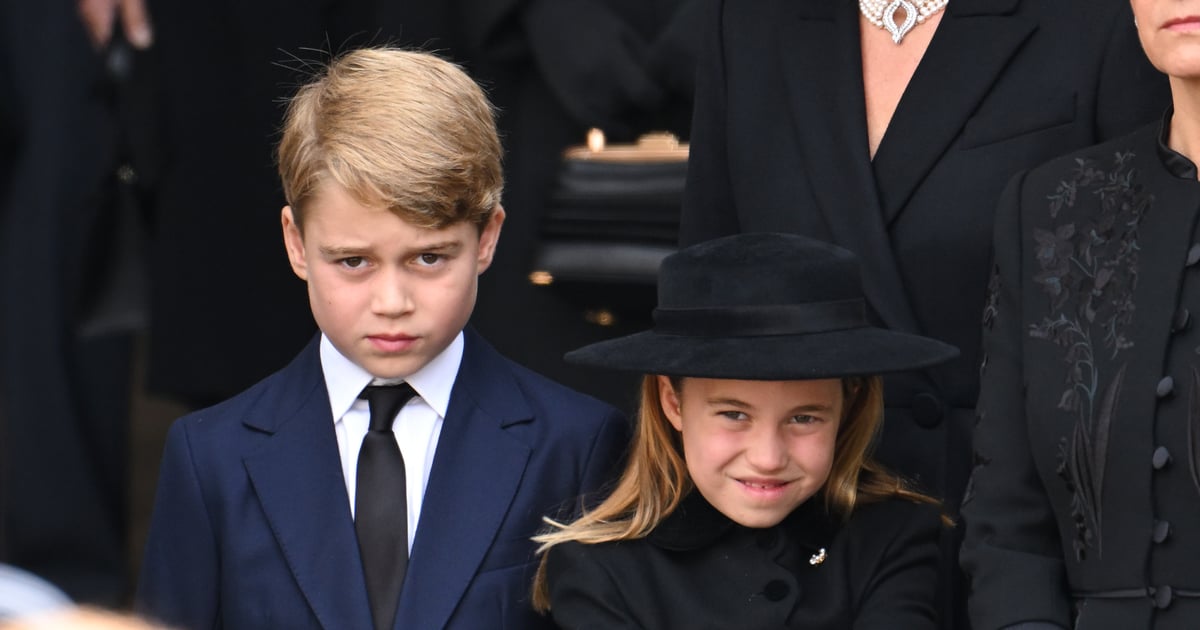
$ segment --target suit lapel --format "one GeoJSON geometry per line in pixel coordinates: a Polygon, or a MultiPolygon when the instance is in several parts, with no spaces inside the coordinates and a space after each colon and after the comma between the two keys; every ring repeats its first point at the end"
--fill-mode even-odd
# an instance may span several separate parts
{"type": "Polygon", "coordinates": [[[875,157],[874,170],[885,223],[890,223],[905,207],[916,188],[950,147],[1008,62],[1037,28],[1032,19],[1012,14],[1021,0],[958,0],[949,4],[941,23],[899,103],[875,157]]]}
{"type": "Polygon", "coordinates": [[[252,485],[283,555],[308,603],[324,628],[367,628],[371,625],[365,587],[328,399],[320,366],[318,344],[314,341],[285,371],[283,390],[274,406],[277,415],[246,422],[250,429],[271,434],[262,447],[243,460],[252,485]]]}
{"type": "Polygon", "coordinates": [[[864,290],[875,312],[890,328],[911,332],[919,331],[900,276],[883,219],[871,165],[866,130],[857,9],[855,3],[841,0],[807,0],[790,4],[793,13],[784,16],[779,43],[788,96],[791,102],[805,171],[834,241],[858,254],[862,262],[864,290]]]}
{"type": "Polygon", "coordinates": [[[507,426],[532,420],[532,415],[506,364],[481,338],[467,330],[462,366],[456,379],[425,495],[395,628],[444,628],[466,591],[494,539],[516,493],[531,450],[507,432],[507,426]]]}

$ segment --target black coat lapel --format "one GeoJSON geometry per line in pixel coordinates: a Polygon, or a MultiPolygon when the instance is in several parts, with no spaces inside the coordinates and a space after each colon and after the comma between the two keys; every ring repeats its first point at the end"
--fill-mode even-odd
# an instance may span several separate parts
{"type": "Polygon", "coordinates": [[[1012,14],[1019,2],[1045,0],[958,0],[949,4],[936,33],[900,101],[874,159],[874,171],[885,222],[890,223],[904,208],[914,191],[959,135],[963,127],[1012,57],[1037,28],[1034,20],[1012,14]]]}
{"type": "Polygon", "coordinates": [[[792,3],[792,14],[785,15],[780,30],[779,45],[788,96],[792,105],[804,171],[835,242],[855,252],[861,257],[864,289],[874,310],[891,329],[912,332],[919,332],[887,234],[872,171],[867,138],[857,4],[842,0],[808,0],[792,3]]]}

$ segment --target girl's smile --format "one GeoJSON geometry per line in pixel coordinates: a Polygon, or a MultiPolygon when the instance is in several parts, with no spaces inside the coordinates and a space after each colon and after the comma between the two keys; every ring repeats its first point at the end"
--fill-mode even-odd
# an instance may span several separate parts
{"type": "Polygon", "coordinates": [[[839,379],[778,381],[685,378],[676,391],[667,377],[659,377],[664,414],[681,436],[686,466],[695,486],[707,501],[732,520],[747,527],[772,527],[822,488],[832,469],[836,439],[844,404],[842,383],[839,379]]]}

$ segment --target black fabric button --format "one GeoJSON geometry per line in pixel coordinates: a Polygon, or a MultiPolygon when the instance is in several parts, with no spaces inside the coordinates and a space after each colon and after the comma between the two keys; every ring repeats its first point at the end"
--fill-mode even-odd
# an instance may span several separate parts
{"type": "Polygon", "coordinates": [[[1187,331],[1190,327],[1190,311],[1186,308],[1180,307],[1175,314],[1172,323],[1172,331],[1177,333],[1187,331]]]}
{"type": "Polygon", "coordinates": [[[1168,450],[1165,446],[1160,446],[1153,451],[1152,460],[1153,469],[1160,470],[1167,466],[1171,461],[1171,456],[1168,450]]]}
{"type": "Polygon", "coordinates": [[[1153,542],[1157,544],[1161,544],[1166,541],[1170,534],[1170,525],[1168,521],[1156,521],[1153,530],[1153,542]]]}
{"type": "Polygon", "coordinates": [[[790,590],[789,586],[782,580],[772,580],[764,586],[763,594],[769,601],[776,602],[783,600],[788,594],[790,590]]]}
{"type": "Polygon", "coordinates": [[[1194,244],[1188,251],[1186,261],[1186,266],[1193,266],[1200,262],[1200,244],[1194,244]]]}
{"type": "Polygon", "coordinates": [[[944,415],[944,407],[942,402],[935,394],[923,392],[914,396],[912,403],[912,412],[915,423],[924,428],[931,429],[940,425],[944,415]]]}
{"type": "Polygon", "coordinates": [[[1158,383],[1156,387],[1156,395],[1160,398],[1165,398],[1171,396],[1174,391],[1174,379],[1170,376],[1164,376],[1158,383]]]}
{"type": "Polygon", "coordinates": [[[1154,595],[1154,603],[1157,609],[1165,609],[1170,606],[1173,600],[1173,590],[1171,586],[1166,585],[1156,588],[1154,595]]]}

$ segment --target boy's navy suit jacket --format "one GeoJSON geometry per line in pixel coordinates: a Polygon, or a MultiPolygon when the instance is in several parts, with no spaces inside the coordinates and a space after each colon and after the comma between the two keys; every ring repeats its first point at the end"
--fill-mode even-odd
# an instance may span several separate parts
{"type": "MultiPolygon", "coordinates": [[[[370,610],[318,349],[314,339],[290,365],[233,399],[182,418],[172,427],[167,440],[138,596],[141,612],[184,628],[285,628],[372,629],[370,610]]],[[[466,330],[464,354],[435,455],[395,623],[397,629],[459,628],[464,630],[554,627],[529,608],[529,590],[536,558],[529,537],[542,527],[541,517],[571,503],[578,495],[597,491],[612,476],[627,439],[627,425],[616,409],[552,382],[505,359],[478,335],[466,330]]]]}

